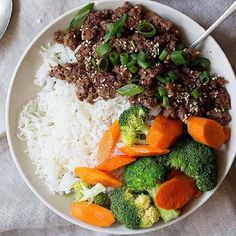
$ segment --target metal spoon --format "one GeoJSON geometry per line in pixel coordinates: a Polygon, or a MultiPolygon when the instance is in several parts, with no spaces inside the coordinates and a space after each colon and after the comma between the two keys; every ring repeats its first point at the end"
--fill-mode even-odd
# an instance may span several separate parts
{"type": "Polygon", "coordinates": [[[189,46],[190,48],[194,48],[200,43],[207,37],[211,34],[212,30],[213,31],[224,21],[233,13],[236,11],[236,0],[225,12],[217,21],[213,24],[198,38],[191,44],[189,46]]]}
{"type": "Polygon", "coordinates": [[[12,11],[12,0],[0,0],[0,39],[1,39],[6,30],[9,23],[12,11]]]}

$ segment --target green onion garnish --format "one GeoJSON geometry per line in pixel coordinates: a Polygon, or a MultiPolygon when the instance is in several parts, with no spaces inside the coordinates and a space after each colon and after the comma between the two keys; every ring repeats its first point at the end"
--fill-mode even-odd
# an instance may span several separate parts
{"type": "Polygon", "coordinates": [[[201,73],[199,77],[202,84],[207,84],[209,81],[209,73],[208,75],[207,71],[205,71],[201,73]]]}
{"type": "Polygon", "coordinates": [[[147,21],[142,21],[142,22],[138,24],[137,28],[136,28],[139,34],[147,38],[148,38],[152,37],[156,35],[156,29],[154,25],[147,21]]]}
{"type": "Polygon", "coordinates": [[[138,58],[138,54],[136,53],[132,53],[131,56],[133,60],[137,60],[138,58]]]}
{"type": "Polygon", "coordinates": [[[134,84],[128,84],[118,89],[117,92],[118,93],[121,95],[128,96],[133,96],[141,93],[145,90],[144,89],[142,86],[134,84]]]}
{"type": "Polygon", "coordinates": [[[107,44],[109,43],[105,43],[100,45],[96,48],[96,55],[100,57],[104,56],[105,54],[109,52],[112,48],[107,44]]]}
{"type": "Polygon", "coordinates": [[[168,75],[170,79],[168,79],[172,82],[174,82],[177,78],[176,73],[175,75],[174,70],[173,72],[172,70],[168,72],[168,75]]]}
{"type": "Polygon", "coordinates": [[[158,91],[160,96],[163,97],[167,95],[167,90],[166,89],[162,87],[158,87],[158,91]]]}
{"type": "Polygon", "coordinates": [[[103,72],[108,70],[109,64],[107,57],[104,57],[100,59],[97,64],[98,68],[98,70],[103,72]]]}
{"type": "Polygon", "coordinates": [[[108,29],[104,38],[104,41],[107,42],[115,35],[118,34],[117,36],[120,37],[123,30],[123,27],[127,18],[127,16],[129,15],[125,14],[119,18],[116,22],[111,22],[113,23],[108,24],[108,29]]]}
{"type": "Polygon", "coordinates": [[[156,78],[158,78],[156,79],[162,83],[166,83],[167,82],[165,78],[161,76],[157,76],[156,78]]]}
{"type": "Polygon", "coordinates": [[[109,59],[112,64],[113,65],[117,65],[119,61],[119,57],[117,53],[115,52],[110,52],[108,58],[109,56],[109,59]]]}
{"type": "Polygon", "coordinates": [[[129,57],[127,53],[121,53],[120,56],[120,61],[122,65],[127,65],[129,62],[129,57]]]}
{"type": "Polygon", "coordinates": [[[95,3],[89,3],[78,11],[70,23],[68,28],[66,29],[68,30],[74,27],[76,27],[80,25],[84,22],[87,17],[87,16],[93,8],[94,4],[95,3]]]}
{"type": "Polygon", "coordinates": [[[140,61],[146,61],[147,56],[145,52],[144,51],[140,51],[138,55],[138,56],[137,60],[140,61]]]}
{"type": "Polygon", "coordinates": [[[185,52],[182,50],[178,51],[175,51],[171,53],[171,59],[175,65],[183,65],[187,63],[186,56],[185,52]]]}
{"type": "Polygon", "coordinates": [[[159,57],[160,60],[163,61],[166,59],[169,53],[167,49],[164,49],[161,53],[159,57]]]}
{"type": "Polygon", "coordinates": [[[128,68],[131,72],[132,73],[137,73],[138,71],[138,67],[134,65],[129,66],[128,68]]]}
{"type": "Polygon", "coordinates": [[[144,61],[142,61],[138,60],[138,65],[144,69],[147,69],[149,66],[148,62],[144,61]]]}
{"type": "Polygon", "coordinates": [[[169,106],[169,98],[166,96],[164,96],[162,102],[163,106],[165,107],[169,106]]]}
{"type": "Polygon", "coordinates": [[[211,63],[209,59],[202,57],[200,58],[199,58],[193,62],[192,66],[194,67],[199,66],[203,69],[206,70],[208,69],[211,63]]]}
{"type": "Polygon", "coordinates": [[[198,89],[193,89],[191,93],[194,99],[196,99],[196,100],[200,98],[201,96],[201,94],[198,89]]]}

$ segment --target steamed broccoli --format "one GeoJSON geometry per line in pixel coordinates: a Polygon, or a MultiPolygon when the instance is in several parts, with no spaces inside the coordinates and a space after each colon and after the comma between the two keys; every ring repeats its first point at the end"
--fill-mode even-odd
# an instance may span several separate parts
{"type": "Polygon", "coordinates": [[[185,141],[182,140],[181,142],[177,143],[172,151],[169,155],[168,163],[172,168],[179,169],[187,175],[195,179],[196,184],[199,190],[204,192],[211,190],[216,186],[217,180],[217,171],[216,158],[215,153],[213,149],[209,147],[194,141],[195,140],[185,141]]]}
{"type": "Polygon", "coordinates": [[[141,138],[141,135],[146,134],[148,130],[148,126],[145,124],[144,119],[147,115],[148,113],[148,109],[140,104],[137,104],[124,111],[120,116],[119,118],[119,122],[121,133],[121,138],[122,140],[125,144],[130,146],[135,144],[139,142],[141,138]]]}
{"type": "Polygon", "coordinates": [[[111,199],[111,210],[118,222],[124,224],[127,228],[134,229],[140,228],[150,227],[159,220],[159,213],[155,207],[155,206],[151,205],[151,201],[149,197],[145,194],[141,194],[136,197],[129,189],[124,187],[117,189],[113,190],[110,195],[111,199]]]}
{"type": "Polygon", "coordinates": [[[100,205],[104,205],[107,199],[106,189],[103,185],[99,183],[94,186],[87,184],[81,181],[77,181],[73,186],[75,197],[75,202],[86,201],[93,202],[96,204],[100,205]]]}
{"type": "Polygon", "coordinates": [[[156,161],[155,162],[155,158],[151,157],[142,157],[144,158],[140,158],[136,161],[126,166],[124,172],[124,180],[128,187],[129,188],[134,191],[145,191],[150,188],[154,187],[158,181],[163,181],[166,175],[166,169],[163,164],[156,161]]]}

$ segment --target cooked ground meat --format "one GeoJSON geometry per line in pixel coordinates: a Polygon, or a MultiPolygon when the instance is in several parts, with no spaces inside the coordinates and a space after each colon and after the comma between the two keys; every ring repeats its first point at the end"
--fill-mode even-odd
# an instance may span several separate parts
{"type": "Polygon", "coordinates": [[[226,82],[225,78],[209,75],[209,80],[205,85],[201,80],[201,73],[207,69],[200,68],[201,66],[194,64],[202,55],[198,50],[190,48],[185,48],[183,52],[188,63],[184,65],[178,66],[174,64],[170,55],[174,51],[179,50],[181,43],[180,30],[170,21],[163,18],[154,12],[146,9],[141,5],[133,5],[125,1],[124,5],[114,10],[92,10],[88,15],[85,21],[79,26],[64,32],[59,31],[54,34],[55,41],[71,48],[75,53],[78,63],[53,66],[50,74],[52,77],[74,83],[77,88],[77,95],[80,100],[92,103],[98,97],[105,99],[113,98],[117,95],[116,90],[121,87],[129,83],[134,83],[144,88],[144,92],[128,98],[131,104],[140,103],[149,108],[157,107],[158,103],[162,105],[162,114],[168,118],[179,119],[185,122],[189,116],[202,116],[211,118],[223,124],[227,124],[231,119],[229,112],[231,105],[230,98],[228,93],[224,86],[226,82]],[[108,60],[109,52],[103,56],[107,58],[108,64],[104,71],[99,64],[102,58],[97,54],[97,50],[104,42],[104,36],[108,34],[116,21],[120,19],[124,14],[128,14],[126,20],[119,30],[107,43],[110,48],[108,51],[112,51],[118,55],[118,61],[114,65],[108,60]],[[138,24],[144,20],[152,24],[156,29],[156,33],[151,37],[147,37],[140,34],[137,30],[138,24]],[[129,64],[121,65],[119,56],[122,53],[129,55],[128,62],[135,59],[133,71],[129,64]],[[137,58],[141,51],[146,55],[147,67],[141,66],[137,58]],[[158,58],[163,50],[167,50],[169,55],[162,60],[158,58]],[[161,97],[158,93],[161,86],[166,94],[161,97]],[[166,96],[167,104],[163,105],[163,96],[166,96]],[[197,97],[193,95],[193,91],[197,92],[197,97]]]}

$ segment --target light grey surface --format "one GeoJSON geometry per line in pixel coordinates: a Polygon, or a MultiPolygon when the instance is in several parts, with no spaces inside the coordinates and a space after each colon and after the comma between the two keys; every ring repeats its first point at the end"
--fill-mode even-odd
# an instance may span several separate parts
{"type": "MultiPolygon", "coordinates": [[[[37,33],[56,17],[79,4],[87,1],[61,0],[42,0],[38,1],[28,0],[15,0],[12,19],[8,29],[4,36],[0,41],[0,234],[7,236],[12,236],[16,235],[25,236],[33,236],[51,235],[49,236],[74,235],[87,236],[102,235],[91,232],[72,225],[54,214],[41,203],[30,191],[21,178],[11,158],[7,144],[4,123],[4,110],[7,88],[15,66],[25,48],[37,33]]],[[[160,235],[182,235],[201,236],[210,235],[218,236],[225,235],[236,235],[236,161],[230,171],[226,179],[218,190],[211,199],[198,210],[186,219],[168,228],[153,233],[145,234],[149,236],[160,235]]],[[[205,27],[209,27],[212,22],[234,1],[232,0],[161,0],[159,2],[169,5],[181,11],[191,17],[205,27]]],[[[235,71],[236,69],[236,15],[233,15],[215,31],[213,35],[222,47],[229,59],[235,71]]]]}

